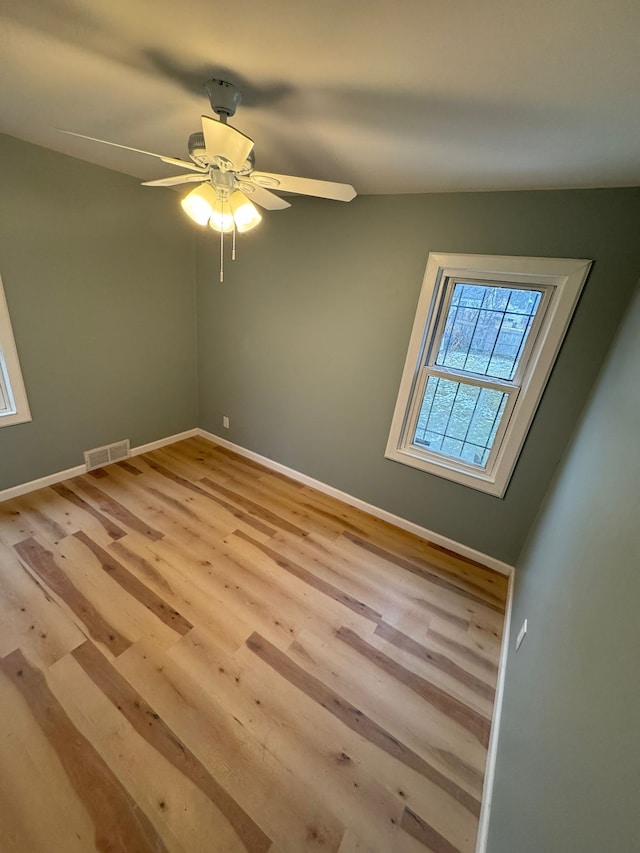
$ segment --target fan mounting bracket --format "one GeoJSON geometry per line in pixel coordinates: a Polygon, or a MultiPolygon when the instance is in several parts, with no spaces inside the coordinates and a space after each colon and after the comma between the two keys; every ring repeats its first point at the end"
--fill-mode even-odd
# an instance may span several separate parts
{"type": "Polygon", "coordinates": [[[230,117],[234,115],[241,100],[241,91],[235,84],[218,78],[214,78],[204,83],[204,89],[209,99],[213,112],[217,114],[224,123],[228,117],[230,117]]]}

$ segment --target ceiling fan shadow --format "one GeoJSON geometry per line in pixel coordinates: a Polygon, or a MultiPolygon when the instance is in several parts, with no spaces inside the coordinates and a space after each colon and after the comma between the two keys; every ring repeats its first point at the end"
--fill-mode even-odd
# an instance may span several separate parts
{"type": "Polygon", "coordinates": [[[204,95],[204,83],[215,78],[227,81],[238,87],[242,94],[242,107],[259,107],[270,106],[284,98],[293,90],[289,84],[280,82],[257,85],[228,67],[214,63],[195,66],[180,62],[164,51],[149,48],[142,51],[141,56],[158,74],[178,85],[184,90],[192,94],[204,95]]]}
{"type": "MultiPolygon", "coordinates": [[[[386,90],[378,88],[352,87],[346,86],[305,88],[304,99],[296,99],[296,109],[313,113],[328,111],[335,120],[343,125],[378,131],[383,130],[385,123],[399,133],[430,135],[444,129],[460,134],[477,131],[484,126],[491,128],[492,132],[522,130],[531,131],[539,120],[552,121],[554,110],[547,104],[542,108],[516,100],[464,96],[453,93],[436,93],[420,90],[394,88],[386,90]]],[[[554,119],[566,116],[566,109],[554,119]]]]}

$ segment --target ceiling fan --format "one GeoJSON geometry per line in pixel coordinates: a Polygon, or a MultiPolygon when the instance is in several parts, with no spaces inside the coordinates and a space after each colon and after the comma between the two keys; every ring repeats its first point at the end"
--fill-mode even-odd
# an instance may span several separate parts
{"type": "Polygon", "coordinates": [[[347,202],[357,196],[354,188],[347,184],[291,176],[255,170],[254,141],[226,122],[234,114],[241,100],[241,92],[235,84],[215,77],[203,85],[217,119],[202,115],[202,131],[190,134],[188,141],[189,161],[138,149],[70,131],[62,131],[70,135],[155,157],[163,162],[184,169],[185,174],[143,182],[145,186],[173,187],[177,185],[194,183],[199,184],[181,200],[181,205],[189,217],[201,226],[209,226],[221,235],[221,281],[223,280],[222,255],[224,234],[231,233],[233,237],[233,258],[235,258],[235,234],[249,231],[261,221],[261,216],[254,203],[267,210],[277,210],[291,207],[290,203],[275,192],[293,193],[347,202]]]}

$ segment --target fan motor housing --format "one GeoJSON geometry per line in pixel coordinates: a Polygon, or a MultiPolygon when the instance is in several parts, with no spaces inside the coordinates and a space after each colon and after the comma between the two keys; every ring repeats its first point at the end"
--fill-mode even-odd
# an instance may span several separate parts
{"type": "Polygon", "coordinates": [[[213,111],[222,118],[233,116],[241,100],[241,93],[238,87],[232,83],[215,77],[204,84],[204,89],[209,98],[213,111]]]}
{"type": "MultiPolygon", "coordinates": [[[[187,146],[190,158],[198,165],[207,166],[212,165],[212,161],[208,158],[203,132],[199,131],[189,135],[187,146]]],[[[244,174],[251,171],[255,166],[255,154],[252,149],[243,167],[238,173],[244,174]]]]}
{"type": "Polygon", "coordinates": [[[203,132],[198,132],[191,133],[188,139],[188,150],[190,155],[195,156],[200,156],[205,155],[206,149],[203,132]]]}

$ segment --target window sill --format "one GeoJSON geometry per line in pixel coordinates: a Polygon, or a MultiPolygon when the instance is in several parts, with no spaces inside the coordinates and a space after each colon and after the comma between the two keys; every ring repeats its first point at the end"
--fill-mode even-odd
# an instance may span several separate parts
{"type": "Polygon", "coordinates": [[[448,464],[448,459],[438,462],[427,459],[419,453],[414,453],[409,449],[387,448],[385,458],[457,483],[491,495],[498,498],[503,498],[508,484],[508,478],[505,478],[505,482],[499,482],[493,477],[485,472],[470,472],[459,467],[454,464],[448,464]]]}
{"type": "Polygon", "coordinates": [[[8,413],[0,416],[0,428],[31,422],[32,418],[29,412],[16,412],[14,413],[8,413]]]}

